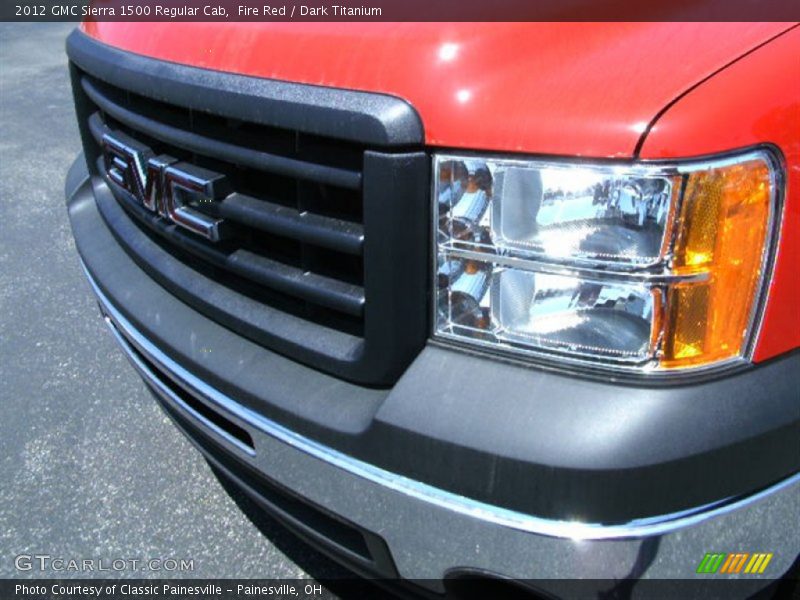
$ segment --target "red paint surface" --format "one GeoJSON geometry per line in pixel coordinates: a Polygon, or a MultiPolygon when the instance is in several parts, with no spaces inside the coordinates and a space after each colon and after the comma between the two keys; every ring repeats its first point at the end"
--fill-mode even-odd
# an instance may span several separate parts
{"type": "Polygon", "coordinates": [[[646,139],[641,151],[642,158],[662,158],[715,153],[756,144],[771,143],[778,147],[783,155],[787,178],[784,208],[779,247],[762,327],[753,360],[761,361],[800,346],[800,29],[795,29],[740,60],[682,98],[659,119],[646,139]]]}
{"type": "Polygon", "coordinates": [[[788,27],[779,23],[635,23],[369,23],[102,23],[86,23],[85,31],[103,42],[137,53],[195,66],[290,81],[388,93],[404,98],[416,107],[423,119],[428,145],[570,155],[613,157],[631,156],[644,126],[674,97],[743,53],[788,27]]]}
{"type": "Polygon", "coordinates": [[[99,40],[135,53],[199,67],[290,81],[393,94],[411,102],[422,116],[427,143],[432,146],[594,157],[632,157],[645,126],[676,98],[689,91],[657,121],[641,149],[642,158],[689,157],[763,143],[774,143],[785,157],[788,179],[779,251],[755,358],[759,362],[800,345],[800,89],[800,30],[795,30],[757,48],[792,25],[777,23],[449,23],[84,23],[84,31],[99,40]]]}

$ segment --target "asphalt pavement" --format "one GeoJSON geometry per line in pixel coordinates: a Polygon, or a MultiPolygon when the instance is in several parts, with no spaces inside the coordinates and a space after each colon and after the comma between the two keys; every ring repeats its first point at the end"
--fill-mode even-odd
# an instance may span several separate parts
{"type": "MultiPolygon", "coordinates": [[[[101,319],[79,265],[66,214],[63,192],[64,178],[80,147],[68,80],[64,42],[73,25],[60,23],[1,23],[0,28],[0,386],[0,577],[91,577],[93,573],[45,570],[18,570],[15,557],[35,554],[67,559],[192,559],[194,570],[172,571],[170,576],[204,578],[338,578],[350,574],[285,530],[240,495],[229,495],[204,460],[164,414],[116,346],[101,319]]],[[[123,570],[112,575],[122,577],[161,577],[166,572],[123,570]]]]}

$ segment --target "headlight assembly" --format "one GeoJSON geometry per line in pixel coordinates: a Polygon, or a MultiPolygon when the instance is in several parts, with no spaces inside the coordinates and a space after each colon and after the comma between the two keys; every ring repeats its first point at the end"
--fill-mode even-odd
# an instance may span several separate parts
{"type": "Polygon", "coordinates": [[[436,229],[435,336],[503,351],[629,370],[666,371],[722,364],[746,355],[763,281],[776,208],[778,180],[777,164],[767,150],[756,150],[733,156],[695,162],[614,164],[441,155],[434,156],[434,208],[436,229]]]}

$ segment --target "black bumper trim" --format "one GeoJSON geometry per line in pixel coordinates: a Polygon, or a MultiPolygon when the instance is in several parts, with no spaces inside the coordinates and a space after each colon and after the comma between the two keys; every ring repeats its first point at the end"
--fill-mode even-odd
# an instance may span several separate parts
{"type": "MultiPolygon", "coordinates": [[[[256,433],[268,435],[331,466],[415,499],[496,524],[549,536],[579,540],[634,539],[664,535],[745,508],[800,482],[800,474],[796,474],[754,494],[738,498],[728,498],[710,505],[679,513],[663,515],[616,525],[543,519],[518,513],[458,496],[391,473],[338,452],[288,430],[278,424],[247,409],[197,378],[166,356],[138,332],[110,303],[83,265],[109,327],[132,364],[155,393],[169,414],[202,452],[223,468],[247,491],[268,504],[267,495],[260,494],[236,474],[242,469],[268,482],[268,478],[247,464],[247,459],[257,457],[257,452],[244,448],[187,404],[186,395],[228,421],[234,420],[256,433]],[[210,433],[219,434],[231,448],[225,449],[210,433]],[[241,461],[241,469],[231,466],[241,461]]],[[[359,546],[362,559],[382,554],[385,546],[365,536],[366,545],[359,546]]],[[[360,554],[339,543],[339,553],[351,561],[360,554]]]]}

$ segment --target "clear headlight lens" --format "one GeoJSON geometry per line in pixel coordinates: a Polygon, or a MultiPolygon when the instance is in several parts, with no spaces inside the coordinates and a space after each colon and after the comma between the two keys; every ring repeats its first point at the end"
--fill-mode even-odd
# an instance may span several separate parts
{"type": "Polygon", "coordinates": [[[437,271],[436,276],[436,335],[514,352],[543,353],[641,369],[671,369],[710,364],[743,355],[762,281],[771,220],[776,196],[776,165],[767,151],[754,151],[735,157],[697,163],[613,165],[483,158],[441,155],[434,158],[437,271]]]}

